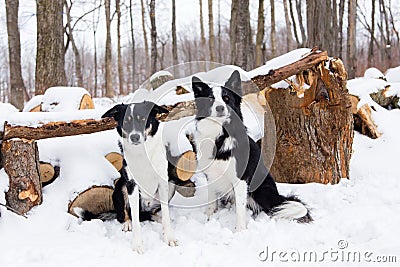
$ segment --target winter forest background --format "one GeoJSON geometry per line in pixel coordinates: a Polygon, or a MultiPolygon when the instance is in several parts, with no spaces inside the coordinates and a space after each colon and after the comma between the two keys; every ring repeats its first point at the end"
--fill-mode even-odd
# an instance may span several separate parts
{"type": "Polygon", "coordinates": [[[81,86],[85,88],[95,97],[125,95],[133,91],[156,71],[175,64],[191,61],[204,60],[237,65],[246,70],[250,70],[277,56],[299,47],[317,47],[328,51],[329,55],[343,59],[350,79],[362,75],[367,68],[373,66],[383,71],[391,67],[400,65],[399,38],[400,18],[400,0],[331,0],[321,1],[287,0],[270,1],[242,0],[90,0],[6,0],[0,2],[0,102],[10,102],[19,108],[35,94],[42,94],[48,87],[56,85],[81,86]]]}

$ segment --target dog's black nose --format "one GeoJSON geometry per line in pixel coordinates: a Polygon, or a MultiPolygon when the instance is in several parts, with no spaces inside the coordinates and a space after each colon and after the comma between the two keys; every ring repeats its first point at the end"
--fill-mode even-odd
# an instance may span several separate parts
{"type": "Polygon", "coordinates": [[[216,106],[216,111],[220,113],[222,113],[224,110],[224,106],[220,105],[218,106],[216,106]]]}
{"type": "Polygon", "coordinates": [[[139,141],[140,137],[140,135],[138,134],[132,134],[130,137],[130,138],[133,143],[137,143],[139,141]]]}

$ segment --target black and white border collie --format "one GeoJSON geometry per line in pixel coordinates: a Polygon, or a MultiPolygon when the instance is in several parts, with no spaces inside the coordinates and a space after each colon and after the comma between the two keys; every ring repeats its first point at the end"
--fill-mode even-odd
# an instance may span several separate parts
{"type": "Polygon", "coordinates": [[[196,121],[196,131],[194,139],[198,156],[198,169],[207,175],[209,197],[206,215],[211,216],[217,209],[217,198],[233,198],[236,206],[237,219],[236,230],[240,231],[246,228],[246,205],[256,214],[262,211],[275,218],[281,218],[303,222],[308,222],[312,219],[306,206],[295,196],[286,197],[279,194],[273,178],[264,164],[259,146],[248,136],[244,125],[240,107],[242,99],[242,89],[239,71],[234,71],[224,86],[215,86],[211,87],[196,77],[192,77],[192,87],[197,108],[196,121]]]}
{"type": "Polygon", "coordinates": [[[125,221],[123,228],[125,231],[129,230],[133,230],[133,249],[139,253],[143,253],[143,248],[140,224],[140,221],[152,218],[156,211],[161,207],[162,219],[161,217],[164,233],[164,239],[167,244],[171,246],[176,246],[177,244],[171,224],[168,205],[175,192],[175,185],[179,185],[180,181],[173,170],[175,167],[166,160],[170,157],[169,151],[162,139],[162,125],[157,118],[158,114],[168,113],[168,110],[149,101],[145,101],[141,103],[135,103],[127,105],[121,104],[115,106],[104,114],[103,117],[113,117],[118,123],[117,130],[122,139],[121,151],[123,147],[124,164],[120,180],[116,183],[113,197],[113,201],[119,217],[119,221],[125,221]],[[132,216],[128,216],[131,210],[132,216]]]}

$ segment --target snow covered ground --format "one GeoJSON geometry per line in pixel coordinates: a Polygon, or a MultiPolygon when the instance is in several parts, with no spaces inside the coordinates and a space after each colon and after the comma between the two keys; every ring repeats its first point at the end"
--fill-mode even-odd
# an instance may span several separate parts
{"type": "MultiPolygon", "coordinates": [[[[115,141],[118,137],[115,130],[83,136],[56,138],[38,141],[41,160],[56,162],[61,165],[60,177],[53,183],[43,189],[43,204],[31,210],[28,214],[29,219],[18,216],[1,207],[0,228],[0,266],[119,266],[293,266],[322,265],[316,261],[331,266],[366,266],[380,266],[377,261],[390,260],[379,256],[396,256],[389,259],[400,263],[400,193],[398,155],[400,148],[400,110],[388,111],[382,108],[372,114],[384,136],[374,140],[356,133],[353,146],[354,152],[351,162],[350,179],[343,179],[338,185],[307,184],[303,185],[277,184],[282,194],[294,193],[306,202],[311,209],[315,221],[310,224],[300,224],[293,222],[275,221],[263,214],[254,219],[248,214],[248,229],[237,234],[234,230],[236,218],[234,208],[222,208],[208,221],[203,208],[171,208],[172,223],[179,243],[178,247],[169,247],[162,241],[162,225],[157,222],[142,222],[145,254],[139,255],[131,250],[132,233],[124,233],[117,221],[104,222],[98,221],[82,222],[66,212],[68,203],[79,192],[93,184],[111,184],[118,174],[103,156],[110,151],[118,151],[115,141]]],[[[15,110],[4,104],[0,104],[0,121],[12,118],[21,123],[20,116],[15,114],[15,110]]],[[[96,117],[114,103],[105,99],[99,99],[94,101],[102,108],[84,116],[96,117]]],[[[2,168],[0,172],[0,192],[7,190],[8,177],[2,168]]],[[[190,203],[192,200],[181,197],[173,201],[190,203]]],[[[0,193],[0,202],[5,203],[4,194],[0,193]]],[[[201,197],[203,192],[197,192],[197,197],[201,197]]]]}

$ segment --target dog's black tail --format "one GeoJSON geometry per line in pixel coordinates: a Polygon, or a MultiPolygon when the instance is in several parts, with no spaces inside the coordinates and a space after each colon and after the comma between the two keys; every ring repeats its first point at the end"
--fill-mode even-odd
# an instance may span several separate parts
{"type": "Polygon", "coordinates": [[[83,220],[88,221],[95,219],[99,219],[103,221],[112,220],[117,218],[117,214],[114,212],[108,212],[99,214],[95,214],[91,212],[78,207],[75,207],[73,210],[76,215],[83,220]]]}
{"type": "Polygon", "coordinates": [[[311,216],[310,212],[305,203],[295,196],[284,196],[280,195],[278,191],[275,183],[271,175],[269,173],[263,182],[255,191],[250,193],[251,198],[254,200],[257,205],[255,209],[253,208],[256,212],[261,210],[265,212],[273,218],[278,219],[294,220],[301,223],[307,223],[313,220],[311,216]]]}

